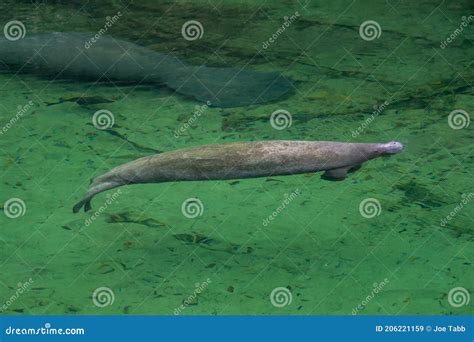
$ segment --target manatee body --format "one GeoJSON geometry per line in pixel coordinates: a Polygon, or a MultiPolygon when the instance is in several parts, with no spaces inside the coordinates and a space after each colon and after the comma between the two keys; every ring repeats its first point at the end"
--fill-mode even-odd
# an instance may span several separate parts
{"type": "Polygon", "coordinates": [[[94,179],[83,199],[73,207],[73,212],[77,212],[84,206],[86,211],[91,210],[91,198],[101,192],[121,186],[130,184],[209,180],[224,180],[297,174],[321,171],[325,171],[323,178],[330,180],[343,180],[349,171],[357,170],[366,161],[382,155],[398,153],[404,148],[400,142],[378,143],[349,143],[318,141],[260,141],[258,142],[239,142],[235,143],[210,145],[178,150],[141,158],[114,168],[105,174],[94,179]]]}
{"type": "Polygon", "coordinates": [[[54,33],[32,34],[14,42],[4,38],[0,40],[0,70],[7,70],[13,72],[27,72],[50,76],[56,79],[84,79],[105,82],[125,82],[139,84],[148,83],[164,85],[178,93],[216,107],[233,107],[279,100],[292,89],[291,82],[276,72],[258,72],[242,68],[194,66],[187,64],[170,53],[160,53],[132,43],[107,36],[100,37],[95,43],[91,43],[92,33],[81,33],[71,32],[67,33],[53,32],[54,33]]]}

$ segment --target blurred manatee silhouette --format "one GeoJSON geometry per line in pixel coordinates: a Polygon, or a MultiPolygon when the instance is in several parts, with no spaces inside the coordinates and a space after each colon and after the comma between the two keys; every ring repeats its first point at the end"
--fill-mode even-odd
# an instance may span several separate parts
{"type": "Polygon", "coordinates": [[[25,72],[51,76],[56,79],[86,79],[96,81],[120,81],[140,84],[147,83],[163,85],[186,97],[190,97],[202,102],[210,102],[211,106],[222,107],[234,107],[268,102],[281,99],[293,88],[290,81],[277,72],[259,72],[241,68],[197,66],[189,65],[171,54],[160,53],[132,43],[107,36],[103,36],[93,44],[89,43],[93,34],[68,32],[68,33],[53,32],[31,35],[19,40],[13,41],[0,39],[0,70],[12,72],[25,72]]]}

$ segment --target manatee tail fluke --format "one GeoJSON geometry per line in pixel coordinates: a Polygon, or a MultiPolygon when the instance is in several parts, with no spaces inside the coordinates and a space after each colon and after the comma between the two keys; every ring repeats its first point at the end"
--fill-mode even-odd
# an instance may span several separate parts
{"type": "Polygon", "coordinates": [[[245,69],[233,68],[204,67],[189,67],[181,69],[179,73],[174,75],[165,80],[166,85],[179,93],[196,99],[203,102],[210,102],[210,106],[219,107],[234,107],[269,102],[283,99],[293,89],[292,82],[277,72],[259,72],[245,69]]]}
{"type": "Polygon", "coordinates": [[[91,206],[91,198],[84,198],[75,205],[74,205],[73,209],[73,213],[78,213],[84,205],[84,210],[85,212],[89,211],[92,207],[91,206]]]}
{"type": "Polygon", "coordinates": [[[91,201],[93,197],[97,194],[116,187],[123,185],[116,182],[110,182],[96,183],[94,182],[89,190],[85,195],[78,203],[74,205],[73,209],[73,213],[76,213],[80,211],[83,206],[85,212],[86,212],[92,209],[91,201]]]}

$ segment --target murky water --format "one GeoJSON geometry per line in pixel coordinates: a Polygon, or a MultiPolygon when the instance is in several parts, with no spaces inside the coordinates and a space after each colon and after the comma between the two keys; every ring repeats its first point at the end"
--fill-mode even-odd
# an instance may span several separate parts
{"type": "Polygon", "coordinates": [[[25,73],[7,72],[0,74],[0,109],[1,200],[5,213],[0,214],[1,307],[4,314],[70,314],[249,315],[472,314],[473,269],[473,127],[467,123],[474,113],[473,72],[474,7],[470,1],[412,3],[401,1],[307,1],[263,2],[249,1],[140,2],[102,1],[2,1],[0,14],[2,26],[15,20],[24,25],[25,37],[42,32],[98,32],[175,56],[193,65],[246,67],[261,72],[277,71],[292,80],[293,92],[277,102],[232,108],[207,108],[164,87],[138,84],[53,79],[25,73]],[[96,196],[92,213],[72,214],[72,206],[81,198],[91,179],[118,165],[157,152],[212,143],[273,139],[385,142],[396,139],[406,145],[404,153],[371,161],[342,182],[328,182],[313,174],[241,180],[134,185],[96,196]],[[113,114],[114,125],[105,131],[95,128],[92,115],[101,109],[113,114]],[[194,40],[183,39],[182,26],[191,19],[200,22],[202,37],[194,40]],[[269,119],[276,110],[292,120],[275,129],[269,119]],[[182,212],[183,202],[196,198],[198,213],[182,212]],[[14,212],[11,199],[17,199],[19,213],[14,212]],[[368,202],[367,213],[359,209],[368,202]]]}

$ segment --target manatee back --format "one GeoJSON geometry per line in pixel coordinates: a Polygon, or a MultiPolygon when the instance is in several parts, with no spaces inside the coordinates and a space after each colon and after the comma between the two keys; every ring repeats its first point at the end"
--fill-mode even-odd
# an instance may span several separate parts
{"type": "Polygon", "coordinates": [[[151,75],[155,75],[154,68],[157,64],[161,64],[158,74],[162,67],[172,68],[171,64],[176,63],[164,55],[122,40],[115,39],[108,36],[102,36],[94,43],[90,42],[94,34],[69,32],[63,33],[56,32],[32,35],[16,41],[10,41],[6,39],[0,40],[0,68],[12,71],[20,68],[25,72],[32,72],[51,75],[61,78],[83,78],[97,80],[101,78],[128,81],[141,81],[151,75]]]}

